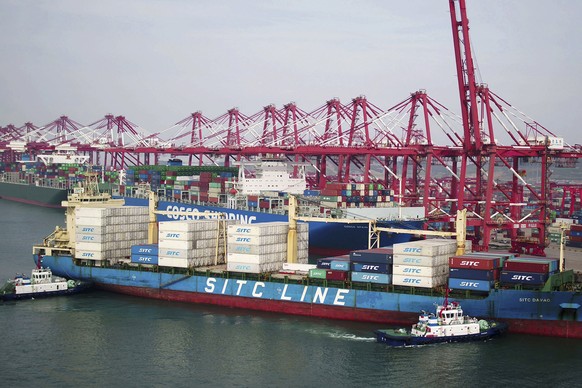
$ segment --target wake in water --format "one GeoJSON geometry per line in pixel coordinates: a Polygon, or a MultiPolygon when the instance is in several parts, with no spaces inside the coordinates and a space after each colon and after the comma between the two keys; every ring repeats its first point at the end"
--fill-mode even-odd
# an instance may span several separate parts
{"type": "Polygon", "coordinates": [[[328,336],[326,337],[330,338],[346,340],[355,341],[368,342],[372,342],[376,341],[376,337],[362,337],[352,333],[332,331],[322,331],[311,329],[306,331],[311,334],[328,336]]]}

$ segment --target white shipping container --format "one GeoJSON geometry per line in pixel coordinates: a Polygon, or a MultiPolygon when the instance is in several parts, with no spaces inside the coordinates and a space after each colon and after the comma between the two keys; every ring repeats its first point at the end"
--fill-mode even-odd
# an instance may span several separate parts
{"type": "Polygon", "coordinates": [[[280,270],[282,265],[281,263],[273,263],[255,264],[243,263],[231,262],[227,262],[227,270],[233,272],[256,273],[274,272],[280,270]]]}
{"type": "Polygon", "coordinates": [[[227,262],[231,261],[235,262],[246,263],[263,263],[286,262],[287,258],[287,252],[281,252],[269,254],[252,254],[230,253],[230,251],[227,255],[227,262]]]}
{"type": "Polygon", "coordinates": [[[100,226],[90,226],[83,224],[76,224],[75,228],[76,234],[88,234],[101,235],[105,234],[106,230],[106,229],[100,226]]]}
{"type": "Polygon", "coordinates": [[[97,251],[102,252],[107,250],[107,246],[105,243],[83,242],[75,242],[74,247],[76,250],[89,251],[97,251]]]}
{"type": "Polygon", "coordinates": [[[228,234],[238,234],[250,236],[257,236],[266,235],[288,233],[288,222],[263,222],[265,223],[260,223],[241,225],[228,225],[228,234]]]}
{"type": "Polygon", "coordinates": [[[158,255],[161,256],[174,258],[187,259],[191,257],[192,257],[191,250],[179,249],[174,249],[159,247],[159,251],[158,255]]]}
{"type": "Polygon", "coordinates": [[[433,288],[445,284],[447,279],[446,275],[444,276],[428,277],[417,276],[399,275],[393,274],[392,279],[393,285],[400,286],[408,286],[424,288],[433,288]]]}
{"type": "Polygon", "coordinates": [[[189,250],[193,249],[194,245],[194,241],[169,240],[164,240],[160,239],[158,244],[160,248],[173,249],[178,249],[189,250]]]}
{"type": "Polygon", "coordinates": [[[99,226],[101,227],[109,225],[109,223],[107,218],[87,217],[82,217],[76,216],[75,220],[75,224],[77,225],[92,226],[99,226]]]}
{"type": "Polygon", "coordinates": [[[193,241],[195,238],[195,232],[193,231],[184,232],[172,231],[160,231],[158,236],[160,240],[164,240],[187,241],[193,241]]]}
{"type": "Polygon", "coordinates": [[[106,216],[105,212],[106,208],[101,208],[81,207],[77,207],[75,210],[75,214],[77,218],[87,217],[94,218],[102,218],[106,216]]]}
{"type": "Polygon", "coordinates": [[[396,275],[414,276],[431,277],[446,275],[448,273],[449,269],[448,265],[441,265],[433,267],[421,266],[395,265],[393,265],[393,274],[396,275]]]}
{"type": "Polygon", "coordinates": [[[104,252],[87,250],[77,249],[75,251],[75,258],[80,259],[82,259],[100,261],[105,259],[106,255],[104,252]]]}
{"type": "Polygon", "coordinates": [[[448,265],[449,255],[429,256],[421,256],[406,254],[393,254],[393,265],[407,265],[429,267],[436,267],[444,265],[448,265]]]}
{"type": "Polygon", "coordinates": [[[188,268],[189,264],[187,259],[182,259],[171,257],[167,257],[159,256],[158,259],[158,265],[160,266],[167,267],[188,268]]]}
{"type": "Polygon", "coordinates": [[[283,270],[292,271],[308,272],[310,269],[314,269],[318,267],[314,264],[310,264],[292,263],[283,263],[282,268],[283,270]]]}
{"type": "Polygon", "coordinates": [[[232,253],[253,254],[269,254],[277,252],[287,252],[287,243],[279,243],[281,244],[257,245],[228,244],[228,252],[232,253]]]}
{"type": "Polygon", "coordinates": [[[75,239],[76,242],[87,242],[100,243],[104,241],[104,235],[98,234],[76,234],[75,239]]]}
{"type": "MultiPolygon", "coordinates": [[[[435,240],[422,240],[412,242],[393,244],[393,254],[404,254],[422,256],[435,256],[447,254],[455,254],[449,250],[451,250],[450,245],[451,243],[447,240],[442,240],[442,242],[435,240]]],[[[455,249],[456,251],[456,244],[455,249]]]]}
{"type": "Polygon", "coordinates": [[[159,232],[166,231],[190,232],[197,231],[207,231],[218,230],[219,222],[216,220],[201,220],[175,221],[165,221],[159,222],[159,232]]]}
{"type": "Polygon", "coordinates": [[[227,238],[228,244],[232,244],[259,245],[279,243],[287,243],[287,232],[279,234],[273,235],[266,235],[256,236],[240,234],[228,233],[227,238]]]}

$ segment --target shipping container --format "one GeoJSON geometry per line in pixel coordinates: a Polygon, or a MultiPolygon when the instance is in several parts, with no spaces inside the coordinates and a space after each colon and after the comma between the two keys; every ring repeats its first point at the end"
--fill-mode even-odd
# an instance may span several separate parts
{"type": "Polygon", "coordinates": [[[408,275],[428,277],[432,277],[446,275],[448,271],[448,266],[444,265],[432,267],[422,266],[398,265],[394,264],[393,267],[393,275],[408,275]]]}
{"type": "Polygon", "coordinates": [[[326,279],[326,271],[325,269],[321,269],[317,268],[315,269],[310,269],[309,272],[309,278],[322,279],[326,279]]]}
{"type": "Polygon", "coordinates": [[[449,278],[448,287],[453,290],[469,290],[476,291],[489,292],[494,286],[495,282],[491,280],[464,279],[464,278],[449,278]]]}
{"type": "Polygon", "coordinates": [[[429,240],[425,240],[394,244],[393,249],[394,254],[402,254],[426,256],[453,255],[456,251],[456,241],[450,240],[431,239],[429,240]]]}
{"type": "Polygon", "coordinates": [[[338,281],[344,281],[348,280],[349,272],[349,271],[326,270],[326,278],[327,280],[338,281]]]}
{"type": "Polygon", "coordinates": [[[394,254],[393,260],[393,264],[398,265],[410,265],[430,267],[435,266],[448,265],[449,261],[449,255],[427,256],[419,256],[404,254],[394,254]]]}
{"type": "Polygon", "coordinates": [[[369,283],[386,284],[390,284],[392,280],[392,276],[387,274],[377,273],[362,272],[353,271],[351,274],[351,280],[354,282],[364,282],[369,283]]]}
{"type": "Polygon", "coordinates": [[[131,262],[134,263],[144,264],[157,265],[158,263],[158,256],[156,255],[133,254],[132,254],[131,257],[131,262]]]}
{"type": "Polygon", "coordinates": [[[424,288],[431,288],[445,284],[446,280],[446,276],[429,277],[415,276],[396,275],[392,274],[392,284],[400,286],[408,286],[424,288]]]}
{"type": "Polygon", "coordinates": [[[262,223],[251,224],[241,225],[228,225],[228,234],[232,235],[236,234],[248,236],[259,236],[266,235],[288,233],[288,222],[266,222],[262,223]]]}
{"type": "Polygon", "coordinates": [[[133,245],[131,248],[131,254],[144,255],[148,255],[157,256],[159,253],[159,248],[157,244],[146,244],[142,245],[133,245]]]}
{"type": "Polygon", "coordinates": [[[534,285],[539,286],[544,284],[547,280],[549,275],[544,273],[524,272],[508,271],[502,270],[500,276],[500,282],[503,284],[515,284],[534,285]]]}
{"type": "Polygon", "coordinates": [[[391,264],[393,261],[393,250],[390,248],[374,248],[376,249],[363,250],[359,250],[350,252],[350,261],[359,262],[380,263],[384,263],[391,264]]]}
{"type": "Polygon", "coordinates": [[[539,263],[533,262],[510,260],[505,263],[504,270],[510,271],[521,272],[550,273],[550,263],[537,262],[539,263]]]}
{"type": "Polygon", "coordinates": [[[449,258],[449,268],[470,269],[476,269],[487,270],[501,267],[500,266],[500,257],[485,257],[465,255],[466,256],[454,256],[449,258]]]}
{"type": "Polygon", "coordinates": [[[351,262],[351,270],[358,272],[375,273],[392,274],[392,265],[385,263],[381,263],[359,262],[351,262]]]}
{"type": "Polygon", "coordinates": [[[545,263],[549,265],[549,271],[547,272],[553,272],[558,270],[559,268],[559,259],[555,258],[535,257],[524,256],[520,256],[513,259],[511,260],[517,262],[540,263],[545,263]]]}
{"type": "Polygon", "coordinates": [[[495,280],[499,280],[500,269],[498,268],[489,270],[469,269],[449,268],[449,277],[452,278],[462,279],[479,280],[489,280],[487,281],[495,280]]]}
{"type": "Polygon", "coordinates": [[[332,260],[330,263],[330,267],[328,267],[332,270],[343,271],[349,271],[350,269],[350,262],[345,260],[332,260]]]}
{"type": "Polygon", "coordinates": [[[164,267],[189,268],[188,267],[188,260],[179,258],[158,256],[158,265],[164,267]]]}

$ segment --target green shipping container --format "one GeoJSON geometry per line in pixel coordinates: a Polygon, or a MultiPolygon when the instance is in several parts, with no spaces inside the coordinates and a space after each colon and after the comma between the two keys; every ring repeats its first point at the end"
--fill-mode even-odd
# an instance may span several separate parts
{"type": "Polygon", "coordinates": [[[326,270],[324,269],[314,268],[316,269],[310,269],[309,272],[309,278],[324,279],[326,279],[326,270]]]}

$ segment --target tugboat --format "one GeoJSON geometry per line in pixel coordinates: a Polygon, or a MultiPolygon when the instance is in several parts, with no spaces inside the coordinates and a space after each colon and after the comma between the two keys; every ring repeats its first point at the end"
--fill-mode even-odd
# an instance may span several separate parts
{"type": "Polygon", "coordinates": [[[463,342],[484,340],[504,333],[507,329],[507,324],[503,323],[479,319],[463,315],[463,311],[459,303],[455,302],[448,303],[445,298],[445,304],[436,306],[436,314],[423,312],[419,317],[418,323],[414,324],[410,331],[404,328],[394,329],[376,330],[375,334],[378,342],[397,347],[402,346],[421,345],[448,342],[463,342]]]}
{"type": "Polygon", "coordinates": [[[0,290],[0,300],[5,301],[25,299],[30,299],[53,296],[74,294],[85,290],[90,287],[90,283],[65,279],[57,276],[53,276],[52,271],[48,268],[34,268],[30,277],[23,274],[17,274],[14,279],[9,280],[0,290]]]}

